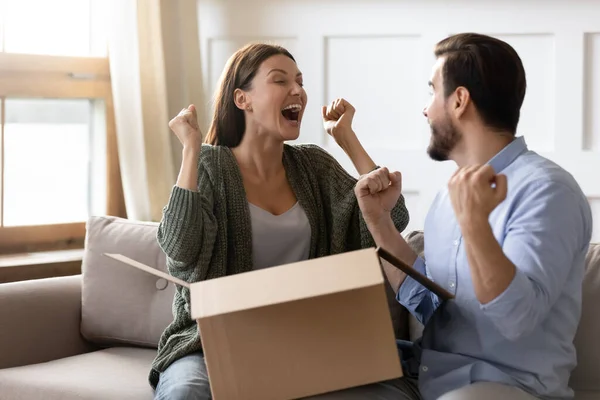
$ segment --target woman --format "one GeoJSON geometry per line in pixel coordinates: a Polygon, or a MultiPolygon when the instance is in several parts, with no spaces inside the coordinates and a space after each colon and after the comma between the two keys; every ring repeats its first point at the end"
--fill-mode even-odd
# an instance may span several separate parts
{"type": "MultiPolygon", "coordinates": [[[[302,76],[292,55],[281,47],[264,44],[251,44],[237,51],[229,60],[222,75],[216,96],[213,116],[206,143],[202,144],[194,106],[186,108],[168,124],[183,145],[182,165],[158,230],[158,242],[167,256],[169,273],[186,281],[193,282],[374,246],[372,239],[361,216],[353,190],[356,181],[325,151],[314,145],[286,145],[285,141],[297,139],[307,100],[302,84],[302,76]]],[[[197,328],[189,313],[189,290],[178,286],[174,301],[174,320],[162,335],[150,376],[151,385],[156,388],[156,398],[177,399],[181,398],[210,399],[210,391],[197,328]]],[[[325,128],[349,156],[361,175],[377,168],[359,142],[350,125],[354,110],[346,101],[339,100],[322,109],[325,128]]],[[[402,197],[391,212],[399,232],[408,224],[408,214],[402,197]]]]}

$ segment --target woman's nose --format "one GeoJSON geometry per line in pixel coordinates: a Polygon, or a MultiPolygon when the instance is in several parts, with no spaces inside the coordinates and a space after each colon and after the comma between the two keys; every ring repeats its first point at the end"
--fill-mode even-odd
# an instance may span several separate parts
{"type": "Polygon", "coordinates": [[[300,84],[296,83],[294,83],[292,87],[292,95],[294,95],[299,96],[302,92],[302,87],[300,84]]]}

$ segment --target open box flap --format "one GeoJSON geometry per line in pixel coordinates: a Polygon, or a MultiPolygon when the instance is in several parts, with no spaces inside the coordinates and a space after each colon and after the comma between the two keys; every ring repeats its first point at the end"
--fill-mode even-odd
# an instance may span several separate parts
{"type": "Polygon", "coordinates": [[[189,283],[174,277],[162,271],[155,269],[121,254],[104,253],[105,256],[112,258],[116,260],[137,268],[141,270],[165,279],[175,284],[188,288],[191,287],[189,283]]]}
{"type": "Polygon", "coordinates": [[[305,261],[218,278],[191,284],[191,314],[193,319],[198,319],[315,297],[379,285],[384,282],[379,260],[374,248],[370,248],[331,256],[327,256],[305,261]]]}
{"type": "Polygon", "coordinates": [[[414,279],[422,285],[434,293],[443,300],[450,300],[454,298],[454,295],[449,292],[426,276],[420,273],[389,252],[382,248],[378,247],[376,251],[379,256],[414,279]]]}

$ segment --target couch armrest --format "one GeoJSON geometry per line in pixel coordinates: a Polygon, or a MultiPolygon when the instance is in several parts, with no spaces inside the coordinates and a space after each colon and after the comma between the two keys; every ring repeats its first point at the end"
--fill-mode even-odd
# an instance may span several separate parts
{"type": "Polygon", "coordinates": [[[81,275],[0,284],[0,369],[43,362],[91,351],[94,347],[84,340],[80,333],[81,307],[81,275]]]}

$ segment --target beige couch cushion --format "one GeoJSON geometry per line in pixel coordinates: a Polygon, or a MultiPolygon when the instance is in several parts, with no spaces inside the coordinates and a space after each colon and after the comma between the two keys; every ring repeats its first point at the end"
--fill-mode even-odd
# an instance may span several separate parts
{"type": "MultiPolygon", "coordinates": [[[[81,276],[70,276],[42,279],[38,279],[0,284],[0,369],[47,361],[89,351],[96,348],[83,339],[79,333],[81,309],[81,276]]],[[[2,388],[0,385],[0,400],[4,400],[1,394],[2,388]]]]}
{"type": "Polygon", "coordinates": [[[0,370],[0,399],[87,400],[104,400],[108,399],[131,400],[152,400],[153,392],[148,382],[148,374],[156,350],[135,348],[113,348],[43,363],[0,370]]]}
{"type": "Polygon", "coordinates": [[[165,328],[172,320],[171,308],[175,289],[174,285],[147,273],[107,257],[102,253],[119,253],[162,271],[166,271],[166,259],[156,240],[157,224],[133,221],[114,217],[91,217],[88,222],[84,257],[82,265],[83,282],[82,289],[82,314],[81,331],[83,336],[91,342],[104,345],[123,344],[156,347],[161,334],[165,328]]]}
{"type": "MultiPolygon", "coordinates": [[[[83,280],[82,297],[82,321],[81,330],[84,337],[94,343],[108,345],[117,343],[156,347],[161,334],[164,329],[172,319],[171,307],[175,288],[173,284],[102,255],[104,253],[120,253],[154,268],[167,272],[165,255],[157,244],[156,235],[158,224],[134,221],[113,217],[91,217],[87,225],[86,248],[82,265],[83,280]]],[[[408,315],[406,309],[396,302],[392,288],[386,284],[386,291],[396,337],[400,339],[408,339],[408,328],[406,323],[408,315]]]]}
{"type": "MultiPolygon", "coordinates": [[[[577,349],[578,365],[572,374],[570,384],[577,391],[600,391],[600,313],[596,310],[600,301],[600,244],[591,244],[586,260],[586,270],[583,287],[583,297],[582,314],[581,319],[575,339],[575,344],[577,349]]],[[[596,393],[594,398],[600,398],[600,394],[596,393]]]]}

